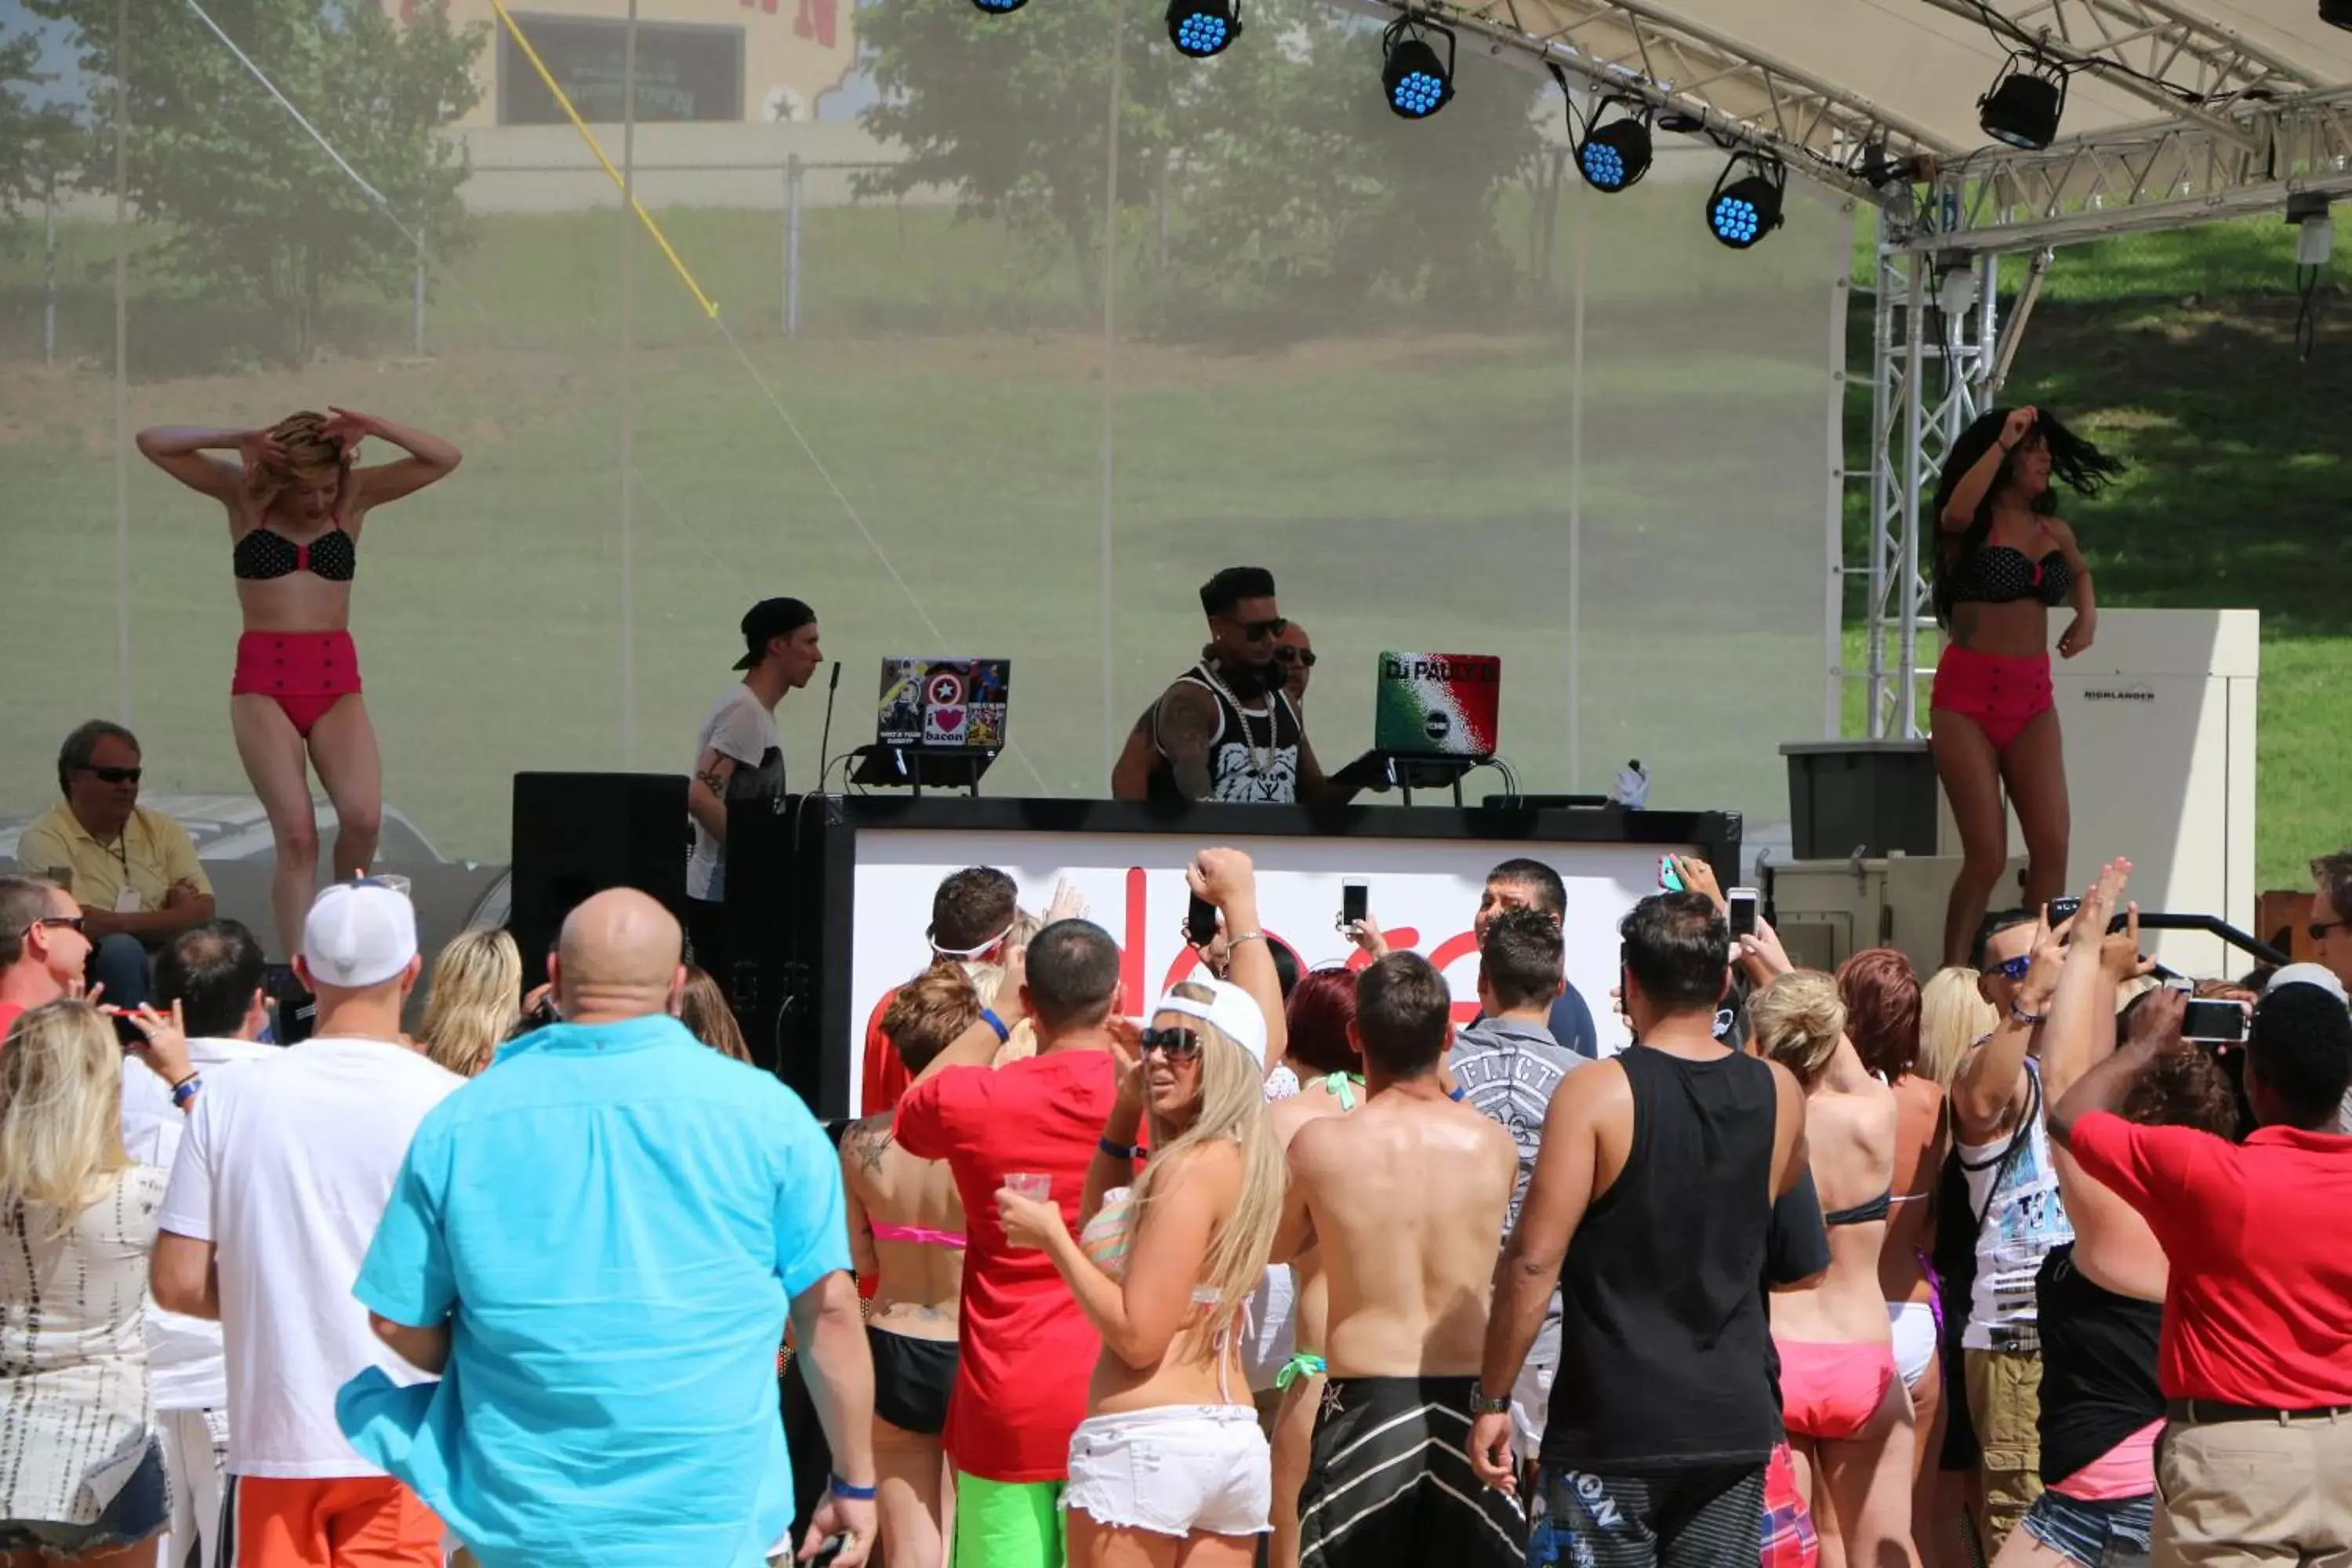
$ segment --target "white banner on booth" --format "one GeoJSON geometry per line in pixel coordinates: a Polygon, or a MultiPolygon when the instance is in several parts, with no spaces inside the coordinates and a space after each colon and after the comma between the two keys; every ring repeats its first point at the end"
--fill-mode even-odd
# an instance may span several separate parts
{"type": "MultiPolygon", "coordinates": [[[[1656,890],[1659,856],[1695,852],[1691,845],[1527,844],[1506,841],[1254,837],[1236,839],[1256,866],[1261,919],[1269,935],[1291,947],[1306,969],[1345,962],[1354,951],[1335,928],[1345,883],[1366,884],[1371,913],[1395,949],[1419,951],[1450,980],[1460,1021],[1475,1016],[1477,970],[1473,922],[1487,871],[1502,860],[1526,855],[1553,866],[1567,886],[1565,932],[1568,975],[1592,1012],[1602,1052],[1614,1052],[1626,1041],[1608,998],[1616,980],[1619,922],[1636,900],[1656,890]]],[[[1195,847],[1179,836],[1098,833],[972,834],[865,827],[856,834],[851,1011],[851,1114],[860,1114],[863,1040],[888,994],[929,962],[926,933],[934,890],[945,876],[973,862],[976,849],[1017,881],[1022,908],[1042,913],[1065,878],[1086,898],[1090,917],[1121,944],[1128,1005],[1139,1009],[1194,964],[1181,931],[1190,900],[1182,871],[1195,847]]]]}

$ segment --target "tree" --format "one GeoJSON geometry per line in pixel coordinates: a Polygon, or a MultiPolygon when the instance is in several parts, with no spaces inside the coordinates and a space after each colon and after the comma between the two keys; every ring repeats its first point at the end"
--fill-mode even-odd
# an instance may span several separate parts
{"type": "Polygon", "coordinates": [[[76,130],[70,113],[59,105],[40,100],[32,89],[47,86],[54,77],[39,70],[39,41],[33,34],[0,37],[0,224],[15,217],[25,205],[39,198],[56,173],[62,146],[76,130]]]}
{"type": "Polygon", "coordinates": [[[1187,276],[1252,284],[1298,303],[1359,304],[1371,293],[1419,300],[1437,291],[1476,305],[1508,296],[1515,276],[1495,222],[1495,199],[1544,146],[1532,116],[1538,80],[1464,49],[1457,62],[1455,99],[1430,120],[1408,122],[1388,110],[1380,84],[1380,28],[1322,0],[1255,0],[1246,14],[1251,32],[1212,65],[1182,114],[1181,223],[1172,259],[1187,276]]]}
{"type": "Polygon", "coordinates": [[[866,130],[905,149],[908,156],[887,171],[859,176],[859,194],[890,195],[938,184],[955,189],[961,213],[1055,236],[1070,248],[1089,310],[1098,302],[1100,240],[1104,230],[1113,29],[1120,28],[1119,196],[1122,208],[1144,205],[1169,141],[1169,110],[1182,73],[1197,68],[1175,54],[1129,0],[1050,0],[1003,16],[983,16],[966,0],[878,0],[860,8],[857,21],[881,100],[860,116],[866,130]]]}
{"type": "MultiPolygon", "coordinates": [[[[168,236],[159,256],[184,280],[214,300],[242,296],[284,325],[283,351],[299,363],[315,351],[320,312],[331,289],[357,283],[394,297],[408,288],[415,258],[403,227],[444,255],[458,241],[464,216],[457,192],[470,172],[461,145],[436,133],[478,100],[471,69],[488,37],[485,26],[453,27],[440,6],[421,7],[408,25],[397,26],[376,0],[222,0],[208,9],[224,30],[389,208],[388,215],[301,127],[190,9],[175,5],[140,5],[129,51],[128,198],[143,221],[162,226],[168,236]]],[[[93,88],[84,188],[112,190],[116,0],[26,0],[37,13],[73,24],[93,88]]]]}
{"type": "Polygon", "coordinates": [[[1123,10],[1119,205],[1129,214],[1154,200],[1164,179],[1173,197],[1169,257],[1191,290],[1229,306],[1239,293],[1355,304],[1375,292],[1420,299],[1437,291],[1486,302],[1508,290],[1514,278],[1494,221],[1495,195],[1543,144],[1530,114],[1538,81],[1463,51],[1461,95],[1427,122],[1406,122],[1388,112],[1380,89],[1380,29],[1323,0],[1244,0],[1245,36],[1214,59],[1190,61],[1172,50],[1146,0],[1044,0],[1003,17],[980,14],[965,0],[875,0],[858,12],[881,100],[861,117],[866,130],[908,150],[905,162],[861,180],[860,191],[883,195],[938,184],[956,190],[961,212],[1060,235],[1076,258],[1089,308],[1095,302],[1105,198],[1110,35],[1123,10]]]}

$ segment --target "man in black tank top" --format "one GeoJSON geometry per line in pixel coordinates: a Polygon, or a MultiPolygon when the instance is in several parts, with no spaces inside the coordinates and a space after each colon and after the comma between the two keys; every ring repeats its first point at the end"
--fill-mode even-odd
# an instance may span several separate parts
{"type": "Polygon", "coordinates": [[[1805,1173],[1802,1091],[1785,1068],[1731,1051],[1714,1037],[1716,1010],[1729,988],[1730,945],[1725,916],[1702,894],[1662,893],[1642,900],[1622,923],[1622,997],[1637,1045],[1563,1081],[1552,1099],[1533,1180],[1506,1249],[1487,1333],[1472,1458],[1489,1485],[1516,1487],[1507,1400],[1557,1281],[1562,1311],[1560,1356],[1529,1514],[1528,1564],[1609,1568],[1756,1563],[1768,1461],[1784,1435],[1771,1376],[1769,1322],[1759,1281],[1766,1277],[1773,1205],[1805,1173]]]}
{"type": "Polygon", "coordinates": [[[1218,573],[1199,592],[1212,637],[1199,662],[1178,677],[1142,717],[1110,780],[1114,799],[1338,805],[1382,780],[1380,761],[1369,752],[1335,775],[1325,776],[1306,737],[1299,710],[1286,689],[1292,668],[1276,657],[1288,624],[1279,613],[1273,576],[1262,567],[1231,567],[1218,573]]]}

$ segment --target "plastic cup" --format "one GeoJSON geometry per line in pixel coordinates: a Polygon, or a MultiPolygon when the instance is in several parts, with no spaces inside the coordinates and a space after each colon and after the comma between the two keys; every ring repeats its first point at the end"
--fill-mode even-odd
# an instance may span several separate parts
{"type": "Polygon", "coordinates": [[[1007,1173],[1003,1184],[1005,1187],[1024,1196],[1041,1203],[1052,1200],[1052,1177],[1047,1173],[1007,1173]]]}

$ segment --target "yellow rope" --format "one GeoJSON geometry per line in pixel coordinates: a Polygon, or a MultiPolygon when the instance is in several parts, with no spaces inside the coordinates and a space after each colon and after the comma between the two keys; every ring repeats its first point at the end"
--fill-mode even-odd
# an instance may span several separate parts
{"type": "Polygon", "coordinates": [[[614,165],[501,0],[489,0],[493,9],[572,124],[661,250],[709,317],[717,318],[719,307],[707,296],[646,208],[638,202],[620,171],[614,165]]]}

